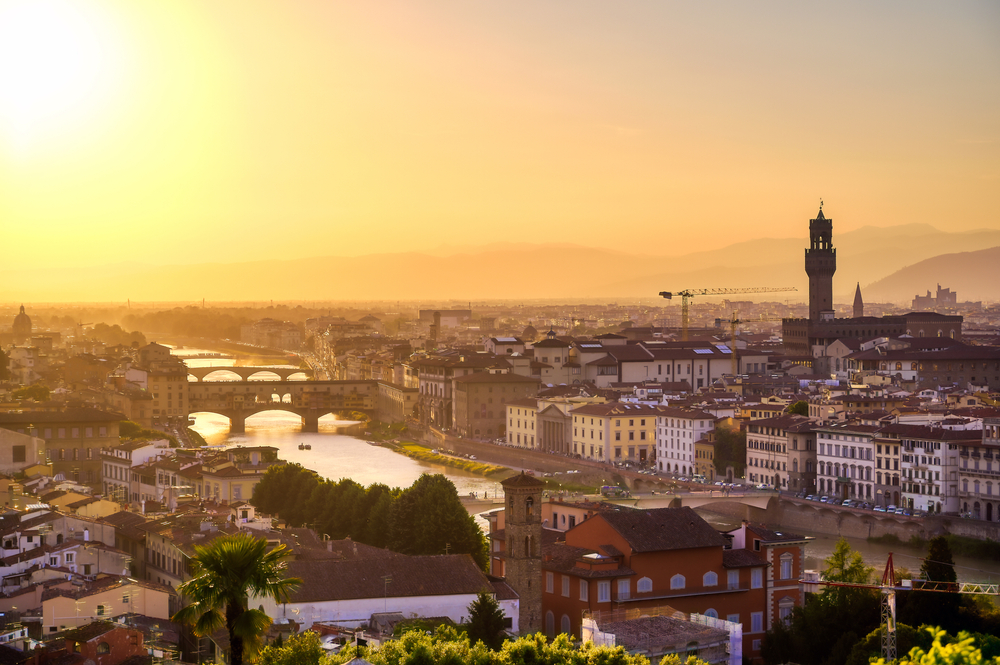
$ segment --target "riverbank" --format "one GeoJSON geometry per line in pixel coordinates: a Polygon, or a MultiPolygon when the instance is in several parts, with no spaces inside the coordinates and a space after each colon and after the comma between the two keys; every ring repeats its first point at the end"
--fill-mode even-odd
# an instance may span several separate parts
{"type": "Polygon", "coordinates": [[[425,463],[446,466],[489,478],[503,474],[508,475],[512,473],[510,469],[504,466],[442,454],[421,444],[411,441],[387,441],[373,444],[387,447],[398,453],[425,463]]]}

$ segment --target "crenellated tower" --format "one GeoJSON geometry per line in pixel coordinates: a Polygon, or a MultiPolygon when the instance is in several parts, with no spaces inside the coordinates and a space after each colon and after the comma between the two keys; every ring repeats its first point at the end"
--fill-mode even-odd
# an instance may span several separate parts
{"type": "Polygon", "coordinates": [[[811,321],[818,321],[832,319],[834,314],[832,294],[833,290],[832,281],[836,268],[836,250],[832,244],[832,219],[825,218],[821,205],[817,218],[810,220],[810,247],[805,250],[805,267],[809,280],[809,317],[811,321]]]}

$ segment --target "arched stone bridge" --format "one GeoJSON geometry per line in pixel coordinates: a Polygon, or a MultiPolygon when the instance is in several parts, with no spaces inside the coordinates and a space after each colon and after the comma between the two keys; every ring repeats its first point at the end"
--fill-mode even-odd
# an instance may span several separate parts
{"type": "Polygon", "coordinates": [[[189,412],[208,412],[220,414],[230,419],[232,433],[244,433],[246,417],[265,411],[281,410],[298,414],[302,419],[304,432],[317,432],[319,417],[330,414],[361,412],[376,418],[379,392],[377,381],[369,380],[354,381],[261,381],[193,382],[188,385],[189,401],[189,412]]]}
{"type": "Polygon", "coordinates": [[[217,366],[215,367],[188,367],[188,374],[195,377],[199,383],[204,381],[207,376],[219,371],[231,372],[240,376],[242,380],[246,381],[257,374],[268,373],[276,374],[283,381],[296,374],[302,374],[307,377],[312,377],[313,369],[291,368],[273,368],[257,366],[233,366],[223,367],[217,366]]]}

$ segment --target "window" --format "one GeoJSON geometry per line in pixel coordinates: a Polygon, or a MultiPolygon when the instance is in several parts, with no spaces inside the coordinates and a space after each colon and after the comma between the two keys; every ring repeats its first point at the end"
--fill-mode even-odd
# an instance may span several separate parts
{"type": "Polygon", "coordinates": [[[718,613],[715,609],[711,608],[708,608],[703,614],[704,616],[712,618],[718,618],[718,613]]]}
{"type": "Polygon", "coordinates": [[[553,593],[554,589],[554,574],[551,572],[546,572],[546,593],[553,593]]]}
{"type": "Polygon", "coordinates": [[[561,632],[568,634],[571,632],[571,627],[570,620],[569,616],[564,614],[561,620],[561,632]]]}
{"type": "Polygon", "coordinates": [[[752,650],[757,651],[761,650],[761,642],[763,642],[759,639],[757,639],[752,641],[752,650]]]}
{"type": "Polygon", "coordinates": [[[780,560],[780,579],[787,580],[792,578],[792,556],[789,552],[781,555],[780,560]]]}
{"type": "Polygon", "coordinates": [[[730,590],[739,589],[739,570],[729,570],[727,573],[727,588],[730,590]]]}
{"type": "Polygon", "coordinates": [[[561,587],[562,596],[566,597],[570,597],[570,577],[563,574],[561,587]]]}
{"type": "Polygon", "coordinates": [[[684,576],[679,574],[677,574],[670,578],[670,589],[684,589],[686,585],[686,580],[684,576]]]}
{"type": "Polygon", "coordinates": [[[703,586],[707,587],[716,586],[718,583],[718,575],[714,572],[710,571],[705,573],[703,577],[703,586]]]}
{"type": "Polygon", "coordinates": [[[107,607],[104,605],[98,605],[96,609],[96,612],[97,616],[105,616],[107,613],[107,607]]]}
{"type": "Polygon", "coordinates": [[[751,612],[751,628],[750,632],[763,632],[763,612],[751,612]]]}
{"type": "Polygon", "coordinates": [[[751,588],[762,588],[763,584],[763,580],[762,569],[758,568],[754,568],[751,572],[751,588]]]}
{"type": "MultiPolygon", "coordinates": [[[[68,563],[73,563],[74,559],[74,553],[69,552],[65,554],[65,561],[68,563]]],[[[29,543],[30,541],[30,536],[29,538],[29,543]]]]}
{"type": "Polygon", "coordinates": [[[581,601],[589,601],[589,585],[587,580],[580,580],[579,589],[579,597],[581,601]]]}
{"type": "Polygon", "coordinates": [[[619,599],[628,599],[630,596],[630,583],[629,579],[619,579],[617,583],[617,594],[619,599]]]}
{"type": "Polygon", "coordinates": [[[598,602],[610,602],[610,581],[598,581],[598,602]]]}
{"type": "Polygon", "coordinates": [[[732,623],[740,623],[740,616],[737,612],[737,614],[731,614],[727,615],[726,620],[732,623]]]}
{"type": "Polygon", "coordinates": [[[637,593],[647,593],[652,591],[652,583],[651,579],[647,577],[643,577],[637,581],[637,593]]]}
{"type": "Polygon", "coordinates": [[[97,654],[106,654],[110,653],[110,645],[106,642],[100,642],[97,647],[97,654]]]}
{"type": "Polygon", "coordinates": [[[778,616],[779,620],[785,623],[790,623],[792,611],[795,603],[793,598],[789,596],[786,596],[780,600],[778,604],[779,608],[778,616]]]}

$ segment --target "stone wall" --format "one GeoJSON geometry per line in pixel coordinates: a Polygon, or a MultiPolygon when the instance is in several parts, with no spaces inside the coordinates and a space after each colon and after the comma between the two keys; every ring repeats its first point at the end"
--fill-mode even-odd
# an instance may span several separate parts
{"type": "Polygon", "coordinates": [[[724,515],[733,519],[747,519],[777,529],[859,538],[866,538],[892,534],[905,542],[915,535],[925,539],[944,534],[950,534],[982,539],[1000,540],[1000,523],[940,516],[935,517],[915,518],[858,512],[847,509],[830,507],[816,502],[792,501],[775,498],[770,501],[766,510],[735,503],[711,504],[700,509],[724,515]]]}

